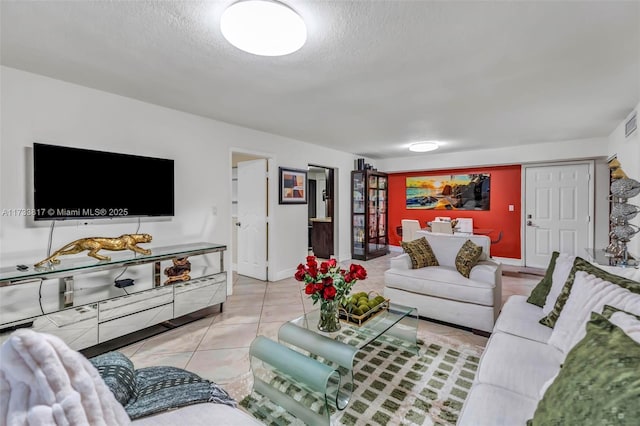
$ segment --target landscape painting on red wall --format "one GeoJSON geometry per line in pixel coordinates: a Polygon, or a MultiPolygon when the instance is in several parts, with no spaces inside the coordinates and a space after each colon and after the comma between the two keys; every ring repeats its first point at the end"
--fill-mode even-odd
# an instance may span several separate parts
{"type": "Polygon", "coordinates": [[[490,174],[482,173],[478,174],[471,174],[406,177],[406,209],[455,210],[490,210],[490,174]]]}

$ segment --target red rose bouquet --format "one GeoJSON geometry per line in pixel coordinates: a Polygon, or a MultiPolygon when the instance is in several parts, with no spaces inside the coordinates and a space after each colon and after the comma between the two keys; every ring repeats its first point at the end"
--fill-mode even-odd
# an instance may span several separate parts
{"type": "MultiPolygon", "coordinates": [[[[347,301],[347,298],[353,286],[359,280],[366,279],[367,275],[365,268],[356,264],[351,264],[349,270],[341,269],[338,265],[336,260],[332,259],[318,263],[315,256],[307,256],[306,260],[306,264],[300,264],[297,268],[295,275],[295,279],[305,283],[305,293],[311,296],[314,303],[321,301],[321,315],[329,315],[323,311],[335,310],[335,322],[337,323],[337,309],[338,305],[347,301]]],[[[318,327],[325,331],[334,331],[339,329],[339,324],[331,324],[323,328],[323,319],[321,316],[321,323],[318,327]]]]}

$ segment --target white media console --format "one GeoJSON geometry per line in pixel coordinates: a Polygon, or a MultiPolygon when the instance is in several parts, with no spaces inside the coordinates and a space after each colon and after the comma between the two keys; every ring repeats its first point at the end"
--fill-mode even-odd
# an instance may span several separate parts
{"type": "Polygon", "coordinates": [[[59,336],[75,350],[85,349],[151,326],[178,318],[217,304],[221,305],[226,301],[227,279],[223,259],[226,246],[212,243],[194,243],[161,247],[150,247],[152,254],[142,255],[129,251],[123,252],[103,252],[111,256],[110,261],[99,261],[90,257],[78,255],[60,257],[61,264],[35,269],[31,263],[26,271],[17,270],[16,266],[0,268],[0,342],[5,341],[14,329],[24,327],[59,336]],[[192,268],[190,280],[164,285],[161,262],[187,257],[201,256],[219,252],[219,265],[210,266],[207,258],[204,265],[192,268]],[[122,288],[114,287],[113,275],[127,267],[132,267],[148,264],[152,267],[151,279],[136,279],[135,285],[122,288]],[[81,278],[83,283],[82,289],[76,284],[81,278]]]}

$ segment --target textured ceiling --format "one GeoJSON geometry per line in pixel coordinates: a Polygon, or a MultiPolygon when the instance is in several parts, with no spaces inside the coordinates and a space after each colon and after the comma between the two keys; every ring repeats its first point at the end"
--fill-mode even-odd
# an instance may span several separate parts
{"type": "Polygon", "coordinates": [[[308,24],[308,42],[300,51],[282,58],[258,57],[239,51],[224,40],[218,26],[220,14],[231,1],[1,1],[1,64],[231,123],[376,158],[405,157],[409,142],[427,139],[445,140],[441,152],[608,136],[640,100],[640,1],[557,2],[457,1],[331,1],[287,0],[308,24]]]}

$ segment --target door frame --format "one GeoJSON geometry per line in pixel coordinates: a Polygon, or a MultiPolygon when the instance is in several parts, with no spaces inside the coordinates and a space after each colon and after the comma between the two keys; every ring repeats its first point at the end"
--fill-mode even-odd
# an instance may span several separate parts
{"type": "Polygon", "coordinates": [[[521,171],[521,226],[520,230],[521,234],[521,251],[522,255],[521,264],[525,267],[527,266],[526,251],[526,212],[527,208],[526,203],[526,181],[527,169],[532,168],[549,167],[567,165],[588,165],[590,179],[588,189],[589,198],[588,203],[589,207],[590,225],[587,240],[590,247],[594,247],[595,235],[595,226],[596,222],[595,213],[595,160],[589,160],[568,161],[558,162],[550,162],[523,164],[521,171]]]}
{"type": "MultiPolygon", "coordinates": [[[[263,158],[267,160],[267,199],[265,200],[267,204],[267,270],[267,281],[274,281],[275,272],[273,268],[268,266],[272,263],[273,258],[272,253],[273,247],[275,247],[274,234],[271,230],[272,216],[275,209],[276,197],[273,190],[273,181],[275,174],[275,158],[273,154],[236,147],[230,147],[228,157],[229,195],[227,199],[230,213],[229,218],[232,219],[232,189],[233,183],[232,178],[233,158],[233,154],[243,154],[263,158]]],[[[229,244],[230,260],[229,265],[232,265],[233,250],[238,250],[233,243],[233,233],[235,224],[229,221],[229,244]]],[[[231,272],[228,277],[233,277],[231,272]]]]}
{"type": "MultiPolygon", "coordinates": [[[[307,163],[307,169],[310,167],[316,167],[321,168],[332,171],[333,176],[332,197],[332,217],[333,239],[333,257],[339,260],[339,256],[338,219],[339,204],[338,201],[338,168],[334,167],[325,166],[320,164],[314,163],[307,163]]],[[[328,178],[327,183],[328,185],[328,178]]]]}

